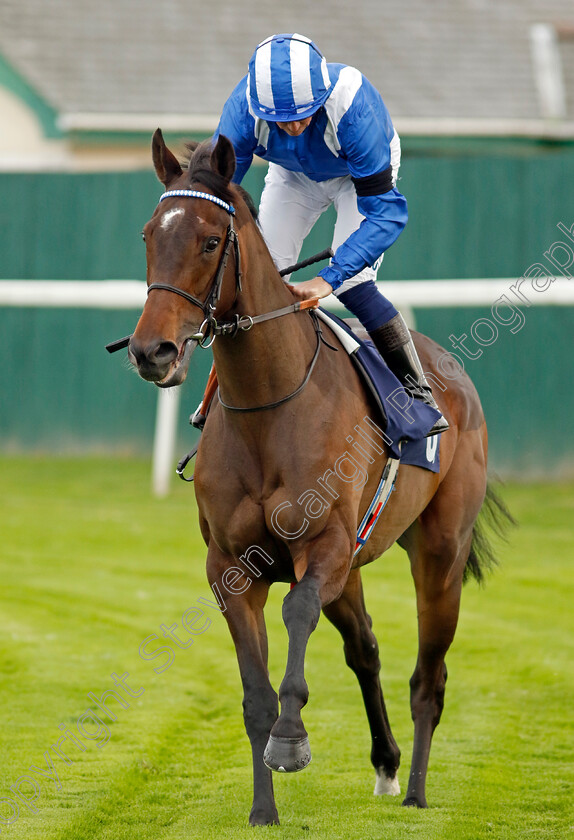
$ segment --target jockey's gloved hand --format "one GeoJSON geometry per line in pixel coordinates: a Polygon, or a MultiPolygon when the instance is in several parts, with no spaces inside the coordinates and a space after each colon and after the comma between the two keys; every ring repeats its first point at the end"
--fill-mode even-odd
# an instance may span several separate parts
{"type": "Polygon", "coordinates": [[[331,294],[333,290],[330,284],[321,277],[318,276],[310,280],[295,284],[288,283],[286,284],[292,292],[298,299],[303,300],[314,298],[324,298],[331,294]]]}

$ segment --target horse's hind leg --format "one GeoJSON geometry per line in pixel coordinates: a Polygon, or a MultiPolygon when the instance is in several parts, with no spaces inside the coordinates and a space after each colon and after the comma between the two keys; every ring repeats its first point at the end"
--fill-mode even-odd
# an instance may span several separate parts
{"type": "Polygon", "coordinates": [[[425,783],[432,737],[442,713],[447,675],[445,657],[455,634],[458,618],[464,570],[469,556],[473,527],[481,506],[485,489],[485,470],[469,471],[468,465],[473,459],[461,458],[451,466],[448,474],[426,509],[399,542],[409,553],[417,600],[419,650],[415,669],[410,681],[411,693],[411,709],[414,726],[413,755],[407,792],[403,805],[426,807],[425,783]]]}
{"type": "Polygon", "coordinates": [[[454,637],[457,623],[462,582],[462,573],[451,581],[439,580],[432,582],[425,578],[428,569],[437,558],[428,553],[421,557],[422,551],[415,561],[421,576],[415,575],[417,593],[419,649],[415,669],[410,681],[411,697],[411,711],[414,724],[414,736],[412,760],[407,792],[403,805],[427,808],[425,786],[432,736],[442,714],[447,676],[445,656],[454,637]]]}
{"type": "Polygon", "coordinates": [[[326,606],[323,611],[326,616],[340,632],[344,641],[344,649],[346,661],[357,677],[362,693],[372,738],[371,760],[377,775],[374,793],[378,795],[385,794],[398,795],[400,791],[397,775],[400,758],[400,752],[391,732],[379,677],[380,665],[377,641],[373,632],[371,619],[365,608],[360,570],[356,569],[351,572],[348,581],[340,598],[326,606]]]}

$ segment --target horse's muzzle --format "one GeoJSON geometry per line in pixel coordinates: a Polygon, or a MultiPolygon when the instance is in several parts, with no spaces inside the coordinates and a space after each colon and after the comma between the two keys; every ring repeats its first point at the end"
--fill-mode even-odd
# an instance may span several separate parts
{"type": "Polygon", "coordinates": [[[135,335],[131,338],[128,348],[128,355],[131,361],[137,368],[139,375],[144,379],[164,388],[178,385],[182,383],[186,376],[190,358],[196,343],[188,338],[179,350],[174,342],[166,340],[154,342],[144,346],[135,335]]]}
{"type": "Polygon", "coordinates": [[[147,381],[160,382],[168,375],[173,364],[179,356],[177,345],[170,341],[158,341],[145,345],[141,344],[134,334],[131,339],[128,348],[128,354],[131,361],[137,368],[140,376],[147,381]]]}

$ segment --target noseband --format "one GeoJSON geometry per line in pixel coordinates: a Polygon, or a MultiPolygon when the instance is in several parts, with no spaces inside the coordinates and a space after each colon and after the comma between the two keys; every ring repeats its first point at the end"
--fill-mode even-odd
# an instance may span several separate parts
{"type": "Polygon", "coordinates": [[[198,332],[190,337],[203,347],[210,347],[215,338],[217,326],[214,313],[220,300],[223,280],[231,247],[233,246],[235,258],[235,278],[236,296],[241,290],[241,265],[238,238],[234,226],[235,209],[232,205],[211,194],[193,190],[179,189],[165,192],[160,196],[159,203],[168,198],[188,197],[207,200],[223,208],[229,215],[229,220],[224,247],[216,273],[206,299],[202,301],[180,288],[168,284],[154,283],[148,287],[147,293],[153,290],[165,290],[181,296],[195,306],[201,309],[204,315],[204,320],[198,332]]]}

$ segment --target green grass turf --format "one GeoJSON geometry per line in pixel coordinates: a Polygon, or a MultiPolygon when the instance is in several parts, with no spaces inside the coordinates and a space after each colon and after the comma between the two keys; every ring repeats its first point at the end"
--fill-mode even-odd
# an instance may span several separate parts
{"type": "MultiPolygon", "coordinates": [[[[251,801],[250,751],[241,716],[241,688],[234,652],[223,616],[207,609],[213,624],[186,650],[177,649],[171,667],[158,675],[152,670],[161,660],[145,661],[137,654],[140,643],[162,625],[181,624],[181,614],[201,597],[212,597],[204,576],[205,551],[198,532],[193,489],[179,482],[168,500],[151,498],[148,465],[140,461],[0,458],[1,553],[0,689],[1,727],[0,800],[14,796],[11,788],[32,764],[46,768],[44,754],[62,735],[59,723],[75,731],[78,717],[93,705],[86,694],[113,688],[110,674],[129,672],[128,685],[145,690],[125,709],[110,701],[117,714],[106,743],[88,742],[84,753],[68,742],[69,765],[53,757],[62,788],[40,776],[36,814],[22,805],[18,821],[8,824],[10,805],[0,801],[0,839],[121,840],[266,837],[446,840],[574,837],[572,770],[573,623],[574,485],[511,485],[502,494],[522,525],[498,551],[503,564],[482,590],[472,583],[466,587],[457,637],[448,657],[449,673],[445,711],[433,743],[428,782],[429,810],[402,809],[399,798],[374,797],[368,731],[358,687],[345,665],[338,633],[323,619],[310,642],[306,670],[311,699],[304,713],[314,758],[305,772],[274,778],[281,827],[251,829],[246,825],[251,801]]],[[[367,603],[381,647],[383,685],[394,733],[404,753],[399,778],[405,790],[412,740],[407,684],[416,657],[416,621],[413,588],[405,555],[396,547],[364,572],[367,603]]],[[[288,587],[275,586],[267,610],[271,649],[270,672],[277,687],[284,667],[286,638],[279,607],[288,587]]]]}

